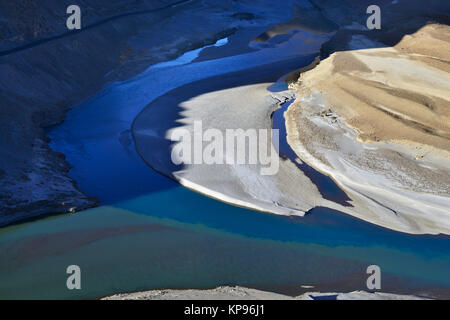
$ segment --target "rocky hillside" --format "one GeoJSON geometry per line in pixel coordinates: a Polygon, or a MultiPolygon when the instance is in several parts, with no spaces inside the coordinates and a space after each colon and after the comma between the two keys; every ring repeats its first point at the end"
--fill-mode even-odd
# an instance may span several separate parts
{"type": "MultiPolygon", "coordinates": [[[[12,49],[44,39],[56,36],[67,32],[66,25],[66,8],[76,2],[69,0],[49,0],[45,1],[33,0],[18,0],[16,1],[3,1],[0,5],[0,50],[12,49]]],[[[82,9],[82,25],[87,26],[114,17],[130,13],[143,12],[166,6],[179,1],[175,0],[136,0],[132,1],[120,0],[100,0],[94,1],[80,0],[75,3],[82,9]]]]}
{"type": "Polygon", "coordinates": [[[67,175],[69,167],[62,154],[55,153],[48,147],[44,129],[63,120],[67,110],[77,105],[111,81],[129,78],[155,63],[173,58],[188,50],[212,43],[241,27],[254,23],[264,23],[267,15],[263,13],[269,1],[181,1],[177,0],[103,1],[78,1],[82,11],[82,32],[73,32],[66,29],[66,8],[70,1],[62,0],[36,1],[21,0],[17,1],[1,1],[0,6],[0,132],[0,226],[42,214],[78,211],[96,204],[96,200],[84,195],[67,175]]]}

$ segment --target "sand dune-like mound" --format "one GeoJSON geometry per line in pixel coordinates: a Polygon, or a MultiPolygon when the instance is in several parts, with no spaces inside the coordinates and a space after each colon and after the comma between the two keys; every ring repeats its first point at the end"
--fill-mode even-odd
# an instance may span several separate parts
{"type": "MultiPolygon", "coordinates": [[[[332,102],[332,109],[345,118],[347,124],[359,131],[358,138],[363,142],[378,141],[399,141],[419,147],[423,146],[427,152],[434,150],[438,155],[447,156],[450,149],[450,80],[448,72],[450,67],[450,27],[441,25],[427,25],[414,34],[405,36],[394,48],[363,49],[335,53],[314,71],[306,74],[302,78],[302,88],[312,88],[322,91],[325,99],[332,102]]],[[[349,45],[357,49],[371,40],[359,35],[354,35],[349,45]]],[[[420,157],[424,155],[419,148],[416,153],[420,157]]]]}
{"type": "Polygon", "coordinates": [[[337,51],[324,60],[314,69],[303,74],[294,86],[299,92],[297,102],[291,106],[287,114],[288,141],[300,157],[335,179],[345,189],[354,191],[353,198],[363,198],[380,206],[390,209],[397,220],[405,219],[411,228],[426,229],[432,228],[446,233],[450,225],[450,138],[450,26],[430,22],[422,26],[416,32],[404,35],[394,46],[387,46],[379,35],[369,38],[369,33],[354,33],[347,36],[346,50],[337,51]]]}

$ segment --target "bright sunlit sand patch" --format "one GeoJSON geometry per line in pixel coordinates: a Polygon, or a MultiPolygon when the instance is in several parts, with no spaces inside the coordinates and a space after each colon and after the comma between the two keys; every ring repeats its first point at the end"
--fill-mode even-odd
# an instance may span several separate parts
{"type": "Polygon", "coordinates": [[[431,24],[421,28],[416,33],[404,36],[394,47],[386,47],[362,35],[353,35],[348,43],[349,51],[336,52],[322,62],[314,69],[301,75],[297,86],[300,98],[290,109],[288,122],[290,143],[301,158],[330,175],[351,194],[352,199],[369,203],[375,208],[380,208],[376,216],[367,216],[368,220],[381,225],[415,233],[450,233],[450,108],[450,79],[448,71],[450,46],[450,26],[431,24]]]}

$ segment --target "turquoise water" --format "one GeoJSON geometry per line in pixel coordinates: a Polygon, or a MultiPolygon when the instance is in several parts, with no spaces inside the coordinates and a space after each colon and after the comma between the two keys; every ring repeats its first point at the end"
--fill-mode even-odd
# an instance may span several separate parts
{"type": "Polygon", "coordinates": [[[120,292],[162,288],[208,288],[220,285],[241,285],[291,294],[303,292],[301,285],[314,285],[316,290],[341,291],[365,289],[367,265],[376,264],[382,268],[382,291],[449,297],[450,279],[449,237],[415,236],[390,231],[326,209],[316,209],[303,219],[265,214],[227,205],[178,186],[170,189],[156,192],[111,206],[104,206],[68,216],[53,217],[41,221],[0,229],[0,298],[94,298],[120,292]],[[70,291],[65,288],[66,267],[72,264],[80,265],[82,272],[82,291],[70,291]]]}
{"type": "MultiPolygon", "coordinates": [[[[305,65],[315,57],[312,53],[299,56],[303,44],[293,38],[275,47],[243,55],[202,62],[191,61],[150,69],[130,81],[114,83],[82,105],[70,111],[65,122],[49,131],[52,149],[65,153],[73,168],[70,173],[86,193],[100,198],[102,206],[72,215],[63,215],[0,229],[0,298],[94,298],[114,293],[159,288],[209,288],[221,285],[241,285],[291,294],[303,293],[302,284],[315,286],[314,290],[341,291],[365,289],[367,265],[378,264],[382,271],[382,291],[450,297],[450,238],[446,236],[416,236],[390,231],[325,208],[315,208],[303,219],[266,214],[228,205],[193,192],[160,175],[145,165],[136,153],[129,130],[137,113],[156,97],[170,90],[193,81],[258,66],[289,61],[286,66],[305,65]],[[72,264],[80,265],[82,272],[82,291],[66,290],[66,267],[72,264]]],[[[272,74],[275,80],[289,69],[272,74]]]]}
{"type": "Polygon", "coordinates": [[[275,111],[272,117],[273,121],[273,129],[279,130],[279,152],[280,158],[290,161],[298,167],[318,188],[323,198],[339,203],[345,206],[349,206],[350,199],[331,178],[315,170],[304,162],[300,163],[296,161],[298,157],[290,147],[287,141],[287,134],[285,126],[285,121],[284,114],[290,106],[295,100],[291,100],[283,104],[279,110],[275,111]]]}

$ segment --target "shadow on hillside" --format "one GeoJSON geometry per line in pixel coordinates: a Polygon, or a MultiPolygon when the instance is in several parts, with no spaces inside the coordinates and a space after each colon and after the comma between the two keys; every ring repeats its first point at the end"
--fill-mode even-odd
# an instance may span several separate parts
{"type": "MultiPolygon", "coordinates": [[[[313,62],[314,56],[303,56],[299,53],[298,57],[242,71],[217,76],[191,83],[175,89],[155,100],[146,107],[141,115],[136,119],[135,128],[151,130],[151,134],[146,133],[137,136],[137,150],[145,161],[158,172],[178,172],[187,169],[182,165],[174,165],[171,159],[172,141],[166,138],[171,129],[183,126],[184,110],[182,103],[204,94],[232,88],[256,84],[275,82],[282,76],[313,62]]],[[[409,16],[401,17],[398,12],[409,5],[405,0],[395,5],[395,10],[387,14],[388,18],[382,30],[339,29],[334,38],[323,46],[322,55],[324,57],[336,51],[349,50],[348,43],[353,36],[358,35],[363,36],[370,40],[362,43],[368,44],[365,48],[387,47],[398,43],[405,35],[414,33],[428,23],[432,22],[444,24],[448,23],[448,17],[439,13],[428,12],[415,16],[409,16]]],[[[295,35],[296,29],[301,28],[320,33],[328,32],[334,24],[322,16],[325,22],[321,25],[316,19],[322,14],[315,7],[313,15],[314,19],[301,19],[301,13],[297,7],[293,18],[287,22],[273,27],[254,41],[261,44],[260,49],[275,46],[288,40],[295,35]]],[[[308,175],[318,186],[325,198],[340,203],[346,203],[348,196],[338,188],[334,182],[330,183],[327,179],[313,179],[313,175],[320,175],[316,172],[308,175]],[[339,189],[339,192],[331,196],[323,192],[323,188],[339,189]],[[326,180],[326,185],[319,185],[326,180]]],[[[346,0],[348,6],[346,10],[350,16],[355,15],[355,10],[362,7],[351,7],[346,0]]],[[[382,12],[392,5],[382,1],[385,5],[381,6],[382,12]]],[[[410,8],[404,12],[411,13],[410,8]]],[[[175,179],[173,175],[169,174],[170,178],[175,179]]],[[[241,107],[245,109],[245,101],[241,107]]]]}

